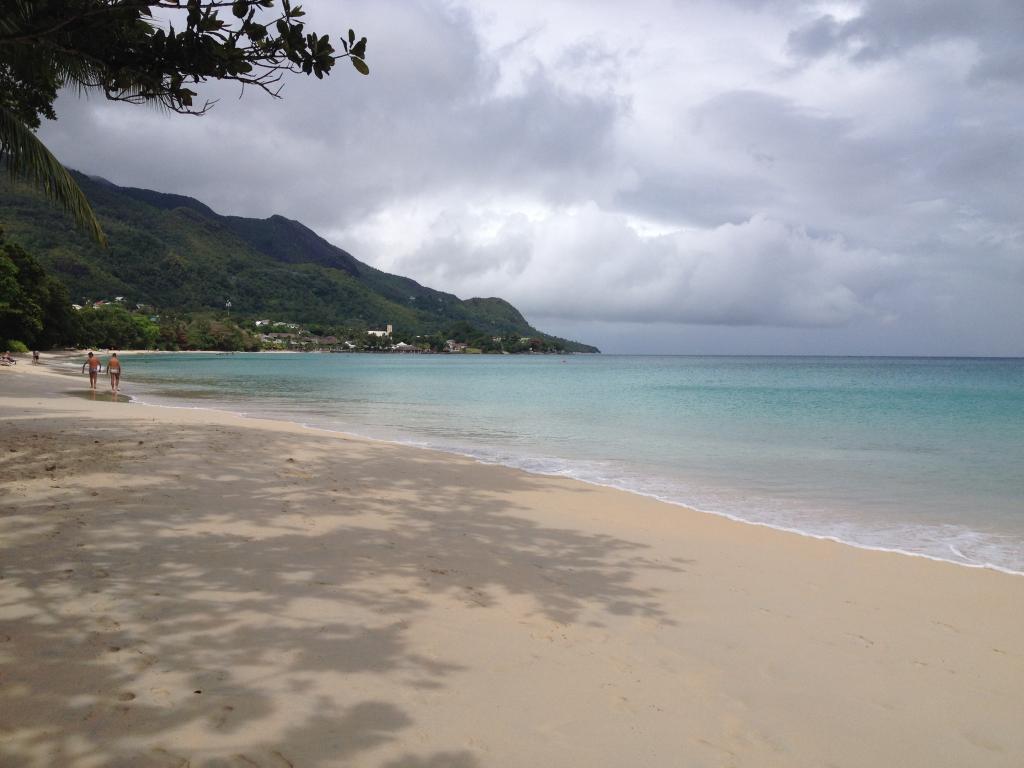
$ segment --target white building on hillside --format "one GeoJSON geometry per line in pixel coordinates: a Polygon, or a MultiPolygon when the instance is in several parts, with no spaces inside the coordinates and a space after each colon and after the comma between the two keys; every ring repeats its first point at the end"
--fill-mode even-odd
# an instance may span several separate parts
{"type": "Polygon", "coordinates": [[[385,337],[392,337],[393,325],[388,323],[385,330],[368,330],[367,333],[368,336],[385,337]]]}

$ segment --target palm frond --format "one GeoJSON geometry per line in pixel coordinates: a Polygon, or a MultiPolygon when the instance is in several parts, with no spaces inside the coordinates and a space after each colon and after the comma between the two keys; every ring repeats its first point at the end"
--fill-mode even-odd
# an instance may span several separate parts
{"type": "Polygon", "coordinates": [[[26,179],[42,190],[51,200],[65,208],[82,228],[99,244],[105,246],[107,241],[100,225],[87,199],[71,175],[27,126],[8,110],[0,107],[0,155],[6,163],[12,177],[26,179]]]}

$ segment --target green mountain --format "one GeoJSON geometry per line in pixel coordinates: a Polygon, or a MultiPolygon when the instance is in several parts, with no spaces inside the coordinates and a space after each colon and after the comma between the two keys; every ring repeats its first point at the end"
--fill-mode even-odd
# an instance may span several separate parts
{"type": "Polygon", "coordinates": [[[443,331],[461,321],[493,335],[512,333],[564,342],[569,351],[596,352],[597,348],[547,335],[532,327],[515,307],[500,298],[463,299],[366,265],[298,222],[276,215],[264,220],[219,215],[203,203],[190,197],[116,186],[106,180],[75,173],[76,179],[93,205],[109,239],[108,249],[99,248],[73,226],[69,218],[28,187],[0,177],[0,223],[10,240],[23,246],[65,283],[74,301],[124,296],[130,304],[148,304],[163,312],[221,310],[230,298],[233,315],[310,324],[379,327],[389,323],[402,332],[421,334],[443,331]]]}

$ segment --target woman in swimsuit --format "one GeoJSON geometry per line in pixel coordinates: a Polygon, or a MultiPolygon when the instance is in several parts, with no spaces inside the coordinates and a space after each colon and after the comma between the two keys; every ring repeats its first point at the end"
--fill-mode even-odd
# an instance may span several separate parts
{"type": "Polygon", "coordinates": [[[112,353],[107,364],[107,371],[110,376],[111,389],[114,396],[116,397],[118,393],[120,374],[121,376],[121,366],[116,353],[112,353]]]}

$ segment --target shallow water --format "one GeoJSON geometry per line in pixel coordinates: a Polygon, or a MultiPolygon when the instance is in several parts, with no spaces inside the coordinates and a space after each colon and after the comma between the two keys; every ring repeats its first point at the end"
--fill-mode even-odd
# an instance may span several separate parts
{"type": "Polygon", "coordinates": [[[448,450],[537,472],[559,474],[639,492],[743,519],[869,546],[1024,572],[1024,360],[984,359],[598,356],[475,356],[182,354],[129,356],[121,390],[145,402],[219,408],[259,416],[284,418],[320,427],[448,450]]]}

